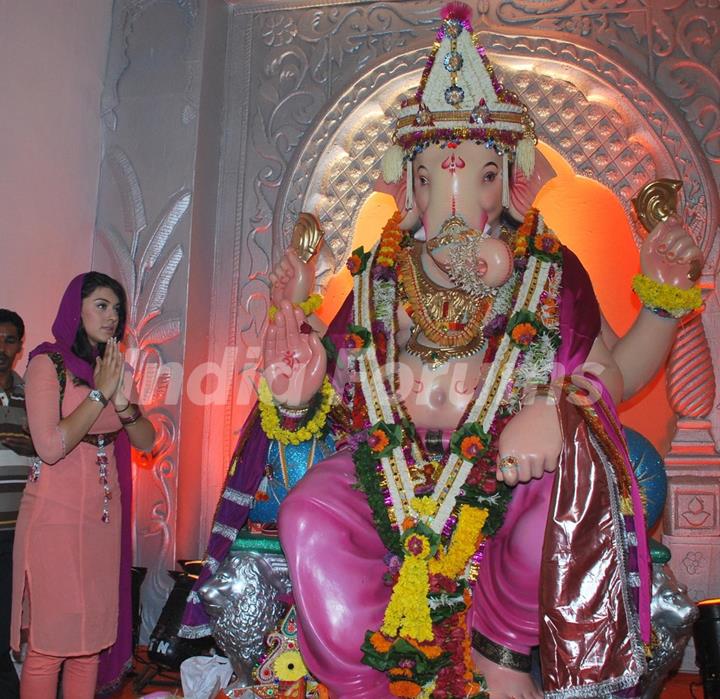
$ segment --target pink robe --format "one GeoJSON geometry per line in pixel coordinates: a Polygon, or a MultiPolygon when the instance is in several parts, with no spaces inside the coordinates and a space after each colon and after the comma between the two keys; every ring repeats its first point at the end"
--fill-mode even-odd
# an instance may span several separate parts
{"type": "MultiPolygon", "coordinates": [[[[64,657],[94,654],[115,643],[118,625],[118,580],[120,572],[121,503],[113,445],[105,447],[108,458],[107,477],[113,496],[109,502],[109,523],[102,522],[103,488],[99,481],[96,446],[81,442],[66,456],[59,428],[59,384],[55,367],[47,354],[31,359],[26,376],[26,397],[29,426],[37,452],[43,461],[37,481],[28,482],[22,499],[15,537],[11,647],[19,649],[21,626],[29,626],[29,641],[34,649],[44,654],[64,657]]],[[[88,386],[75,386],[68,373],[62,410],[67,416],[88,396],[88,386]]],[[[115,432],[122,426],[110,403],[102,412],[91,429],[91,434],[115,432]]]]}

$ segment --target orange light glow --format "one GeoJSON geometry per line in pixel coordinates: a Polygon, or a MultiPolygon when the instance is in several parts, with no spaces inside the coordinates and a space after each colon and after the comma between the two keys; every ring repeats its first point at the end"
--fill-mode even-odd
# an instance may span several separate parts
{"type": "MultiPolygon", "coordinates": [[[[640,310],[639,300],[631,290],[632,277],[640,271],[639,253],[625,211],[615,195],[605,186],[595,181],[575,174],[563,157],[547,145],[540,143],[539,148],[557,172],[557,176],[545,185],[536,198],[535,204],[541,211],[547,223],[579,258],[588,271],[603,314],[614,331],[620,335],[626,333],[640,310]]],[[[664,455],[669,449],[675,418],[667,399],[664,370],[647,387],[631,400],[622,405],[620,415],[622,423],[640,432],[664,455]]]]}
{"type": "MultiPolygon", "coordinates": [[[[385,225],[396,209],[395,200],[387,193],[373,192],[367,199],[361,207],[353,234],[353,240],[350,251],[362,246],[368,252],[379,238],[385,225]]],[[[323,304],[317,315],[326,323],[330,322],[340,308],[343,302],[352,289],[353,285],[353,279],[348,269],[343,266],[342,270],[331,279],[323,295],[323,304]]]]}

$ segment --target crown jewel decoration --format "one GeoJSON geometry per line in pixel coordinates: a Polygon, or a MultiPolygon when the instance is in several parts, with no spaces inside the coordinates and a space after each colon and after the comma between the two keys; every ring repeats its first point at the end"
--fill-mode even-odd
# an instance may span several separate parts
{"type": "Polygon", "coordinates": [[[526,107],[514,92],[506,89],[499,81],[482,45],[474,34],[470,21],[471,9],[462,2],[451,2],[442,9],[442,21],[424,69],[418,89],[414,96],[402,102],[393,138],[394,143],[383,156],[383,177],[388,182],[397,182],[403,174],[403,168],[421,151],[432,143],[472,140],[485,143],[508,157],[514,156],[516,164],[529,176],[534,166],[534,148],[537,141],[532,120],[526,107]]]}

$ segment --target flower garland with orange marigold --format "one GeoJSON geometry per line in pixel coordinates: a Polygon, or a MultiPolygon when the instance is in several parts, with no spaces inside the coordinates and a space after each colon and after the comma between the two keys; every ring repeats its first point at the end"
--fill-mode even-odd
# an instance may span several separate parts
{"type": "MultiPolygon", "coordinates": [[[[495,415],[487,432],[469,417],[474,400],[451,438],[451,455],[470,465],[452,514],[439,532],[432,525],[440,504],[433,496],[421,495],[409,499],[409,512],[399,519],[393,512],[383,461],[403,453],[403,459],[417,470],[424,464],[428,487],[450,455],[431,463],[398,396],[391,415],[366,428],[366,439],[358,444],[353,454],[359,486],[368,499],[381,538],[398,564],[390,577],[393,590],[380,629],[368,631],[363,646],[364,662],[388,675],[391,694],[400,697],[483,697],[484,681],[474,674],[465,619],[471,603],[471,584],[482,542],[501,526],[510,495],[508,487],[496,481],[497,438],[519,403],[511,397],[518,392],[510,380],[504,388],[504,409],[495,415]]],[[[514,239],[515,271],[508,284],[508,308],[519,309],[495,320],[489,338],[490,358],[501,346],[505,355],[511,351],[517,368],[532,377],[547,374],[546,364],[559,343],[557,304],[562,257],[558,240],[544,225],[536,210],[530,210],[514,239]],[[531,258],[546,271],[546,280],[534,312],[519,297],[532,275],[524,274],[531,258]]],[[[347,344],[357,351],[375,353],[379,368],[398,359],[389,354],[396,325],[399,296],[394,290],[399,284],[395,263],[402,246],[410,244],[407,234],[397,228],[401,215],[395,214],[385,227],[374,253],[357,248],[347,266],[368,285],[373,294],[372,321],[360,323],[357,313],[347,344]]],[[[367,408],[363,406],[362,420],[368,421],[367,408]]],[[[392,380],[384,379],[386,385],[392,388],[392,380]]]]}

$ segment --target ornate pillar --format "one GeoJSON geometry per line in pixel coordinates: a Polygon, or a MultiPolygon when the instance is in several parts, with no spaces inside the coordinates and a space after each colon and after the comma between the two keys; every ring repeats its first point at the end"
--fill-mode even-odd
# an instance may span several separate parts
{"type": "MultiPolygon", "coordinates": [[[[715,390],[715,378],[709,346],[706,338],[701,315],[697,314],[681,325],[670,359],[668,371],[668,386],[671,404],[678,416],[677,431],[670,450],[665,460],[668,478],[668,494],[663,527],[663,542],[671,549],[673,570],[680,581],[687,586],[689,594],[695,601],[720,594],[720,549],[717,544],[720,533],[720,458],[710,431],[711,424],[709,417],[714,406],[715,390]]],[[[693,643],[686,650],[682,666],[684,670],[695,671],[693,643]]]]}

